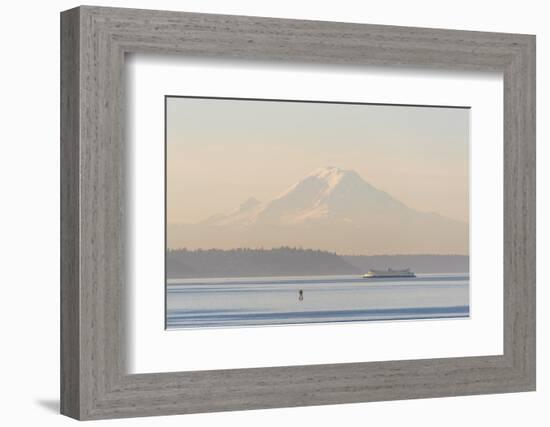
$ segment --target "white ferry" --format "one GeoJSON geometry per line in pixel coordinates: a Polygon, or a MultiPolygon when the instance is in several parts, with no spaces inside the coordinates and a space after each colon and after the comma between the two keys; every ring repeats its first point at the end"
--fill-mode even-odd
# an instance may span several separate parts
{"type": "Polygon", "coordinates": [[[363,278],[413,278],[417,276],[412,272],[411,272],[409,268],[400,270],[394,270],[388,267],[388,270],[380,270],[370,269],[367,273],[363,275],[363,278]]]}

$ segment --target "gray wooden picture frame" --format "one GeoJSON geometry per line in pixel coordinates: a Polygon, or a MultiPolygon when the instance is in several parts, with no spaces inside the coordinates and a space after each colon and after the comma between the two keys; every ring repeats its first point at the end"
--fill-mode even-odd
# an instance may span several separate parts
{"type": "Polygon", "coordinates": [[[61,13],[61,413],[80,420],[221,411],[525,391],[535,390],[535,36],[527,35],[264,18],[82,6],[61,13]],[[487,70],[503,72],[504,85],[504,350],[502,355],[434,359],[145,374],[126,374],[125,278],[126,270],[125,98],[124,69],[125,53],[182,54],[195,57],[256,59],[300,63],[403,66],[455,70],[487,70]]]}

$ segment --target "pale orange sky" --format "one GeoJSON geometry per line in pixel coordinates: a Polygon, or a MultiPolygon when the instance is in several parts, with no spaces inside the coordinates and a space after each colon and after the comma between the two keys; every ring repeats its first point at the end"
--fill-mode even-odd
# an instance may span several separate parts
{"type": "Polygon", "coordinates": [[[469,222],[469,109],[424,107],[334,104],[178,98],[170,97],[167,101],[167,223],[193,223],[218,213],[228,213],[252,195],[263,202],[276,196],[317,168],[329,165],[356,171],[368,182],[416,210],[436,212],[453,219],[469,222]]]}

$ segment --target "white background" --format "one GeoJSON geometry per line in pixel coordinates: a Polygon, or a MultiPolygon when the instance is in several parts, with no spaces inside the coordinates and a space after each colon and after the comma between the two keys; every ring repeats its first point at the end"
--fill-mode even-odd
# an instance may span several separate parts
{"type": "MultiPolygon", "coordinates": [[[[67,425],[73,421],[57,415],[59,374],[59,114],[59,11],[78,5],[71,1],[35,2],[4,3],[2,13],[2,65],[0,69],[1,141],[0,171],[1,209],[0,281],[3,292],[0,299],[0,323],[2,327],[2,350],[0,354],[3,370],[0,383],[1,421],[3,425],[67,425]]],[[[421,0],[413,1],[358,2],[343,0],[331,2],[285,0],[269,1],[221,0],[158,1],[96,1],[104,5],[282,17],[494,31],[537,33],[538,141],[538,302],[538,392],[314,407],[109,421],[103,423],[111,425],[173,425],[202,426],[311,425],[332,426],[336,424],[402,426],[458,426],[484,424],[503,426],[548,425],[548,403],[550,399],[550,373],[547,362],[550,338],[546,324],[550,322],[550,294],[544,286],[549,279],[549,271],[542,268],[548,258],[548,227],[542,219],[549,216],[548,168],[542,168],[550,162],[549,148],[540,142],[548,139],[548,124],[542,122],[550,113],[546,75],[550,74],[548,15],[541,1],[477,1],[445,2],[421,0]]]]}
{"type": "Polygon", "coordinates": [[[130,163],[131,202],[129,209],[129,220],[131,224],[130,271],[130,372],[136,373],[280,366],[502,354],[502,217],[503,160],[502,149],[502,77],[500,73],[483,73],[406,70],[397,71],[380,67],[363,67],[360,71],[334,67],[273,65],[250,62],[218,61],[191,61],[187,58],[171,58],[146,55],[134,55],[127,59],[130,163]],[[470,189],[471,208],[470,271],[471,284],[470,319],[450,319],[291,326],[164,331],[164,253],[158,249],[164,246],[164,121],[163,112],[165,94],[241,97],[270,99],[341,100],[360,102],[410,103],[420,105],[470,105],[470,179],[474,184],[470,189]]]}

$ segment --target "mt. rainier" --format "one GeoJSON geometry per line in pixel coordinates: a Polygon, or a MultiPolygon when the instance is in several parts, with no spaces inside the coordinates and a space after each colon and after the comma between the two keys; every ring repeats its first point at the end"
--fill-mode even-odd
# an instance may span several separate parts
{"type": "Polygon", "coordinates": [[[216,215],[196,224],[168,224],[168,246],[172,248],[218,248],[222,249],[291,246],[332,251],[342,254],[441,253],[468,254],[468,224],[453,220],[434,213],[419,212],[408,207],[385,192],[377,189],[362,179],[356,172],[332,167],[324,167],[314,171],[273,199],[262,203],[251,196],[234,211],[224,215],[216,215]]]}

